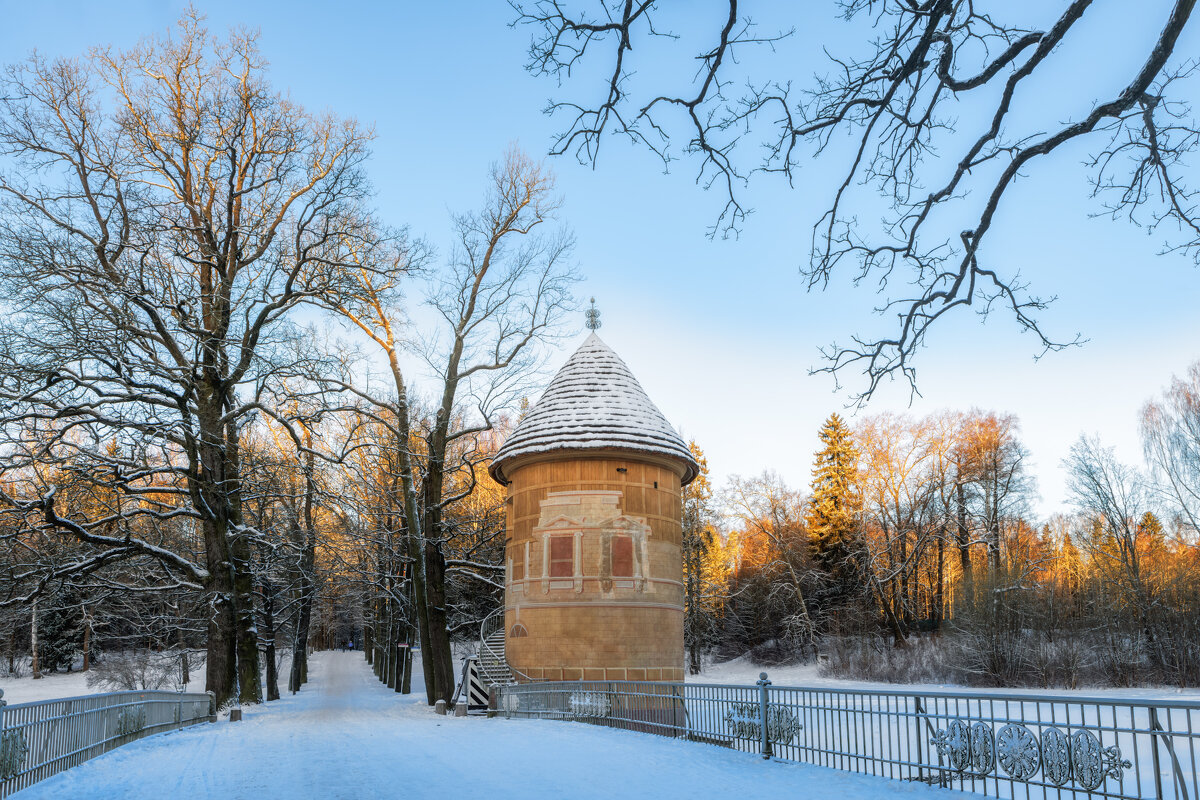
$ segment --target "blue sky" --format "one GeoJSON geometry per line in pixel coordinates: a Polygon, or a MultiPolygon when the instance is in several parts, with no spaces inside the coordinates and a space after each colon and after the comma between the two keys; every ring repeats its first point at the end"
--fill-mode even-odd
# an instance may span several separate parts
{"type": "MultiPolygon", "coordinates": [[[[711,240],[704,235],[719,208],[719,197],[695,186],[693,165],[679,162],[668,175],[651,155],[611,139],[596,171],[565,157],[552,160],[564,199],[563,218],[576,232],[582,298],[595,295],[605,322],[600,334],[625,359],[667,417],[705,449],[716,478],[775,469],[792,485],[807,485],[818,425],[850,400],[827,376],[808,376],[820,346],[881,325],[869,312],[879,299],[839,283],[826,293],[807,293],[797,270],[807,259],[810,232],[840,165],[832,159],[804,164],[794,189],[772,180],[757,181],[745,195],[755,211],[737,239],[711,240]]],[[[1059,511],[1066,496],[1059,462],[1080,432],[1098,433],[1126,459],[1138,462],[1137,413],[1143,403],[1200,356],[1200,272],[1185,256],[1157,256],[1162,241],[1126,223],[1095,217],[1079,151],[1066,154],[1021,182],[1006,200],[992,233],[992,257],[1032,280],[1038,294],[1060,296],[1044,318],[1049,331],[1065,339],[1081,333],[1090,343],[1034,362],[1035,343],[1000,314],[985,325],[970,311],[946,321],[931,337],[918,362],[921,396],[910,406],[906,386],[885,387],[864,412],[981,408],[1019,415],[1042,496],[1038,513],[1059,511]]],[[[236,24],[259,28],[274,83],[311,109],[327,109],[376,125],[377,137],[370,169],[382,216],[447,249],[450,211],[472,209],[483,195],[487,168],[513,140],[537,156],[545,152],[558,123],[539,113],[556,86],[522,71],[529,30],[508,28],[511,12],[505,3],[338,3],[273,2],[199,2],[215,32],[236,24]]],[[[36,48],[50,55],[76,55],[92,44],[125,45],[174,25],[184,3],[144,0],[111,4],[1,2],[0,60],[10,63],[36,48]]],[[[1071,112],[1086,109],[1099,90],[1111,93],[1144,50],[1123,59],[1121,41],[1149,42],[1168,6],[1157,1],[1099,9],[1086,23],[1087,47],[1057,54],[1059,69],[1029,102],[1062,102],[1071,112]]],[[[828,2],[806,3],[803,24],[774,63],[749,55],[748,66],[781,64],[797,79],[820,67],[819,46],[843,51],[857,44],[828,2]]],[[[680,25],[702,29],[712,8],[696,2],[680,25]]],[[[787,20],[769,18],[779,5],[753,12],[767,30],[787,20]]],[[[1200,37],[1192,29],[1177,52],[1200,52],[1200,37]]],[[[555,365],[581,340],[581,336],[566,340],[555,365]]],[[[600,90],[593,83],[570,89],[586,96],[600,90]]],[[[1028,4],[1035,16],[1058,5],[1028,4]]],[[[651,52],[645,75],[662,67],[651,52]]]]}

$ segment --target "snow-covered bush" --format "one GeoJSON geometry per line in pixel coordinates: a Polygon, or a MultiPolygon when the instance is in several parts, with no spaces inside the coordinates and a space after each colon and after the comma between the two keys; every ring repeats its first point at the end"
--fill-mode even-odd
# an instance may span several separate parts
{"type": "MultiPolygon", "coordinates": [[[[183,650],[171,650],[156,652],[145,650],[107,652],[101,661],[94,664],[88,676],[88,685],[112,691],[137,690],[175,689],[182,687],[182,674],[183,650]]],[[[196,653],[188,652],[189,666],[193,672],[202,660],[196,653]]]]}

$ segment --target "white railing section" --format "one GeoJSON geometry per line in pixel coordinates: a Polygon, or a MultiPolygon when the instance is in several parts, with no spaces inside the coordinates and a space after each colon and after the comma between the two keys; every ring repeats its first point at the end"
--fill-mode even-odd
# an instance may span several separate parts
{"type": "Polygon", "coordinates": [[[526,681],[532,680],[529,676],[513,667],[507,658],[507,646],[505,626],[505,608],[501,606],[489,614],[481,624],[479,648],[477,653],[485,682],[490,683],[508,683],[515,679],[526,681]],[[503,665],[504,681],[493,680],[496,676],[491,674],[493,665],[503,665]],[[497,648],[493,643],[496,638],[500,639],[501,647],[497,648]],[[497,632],[502,635],[496,637],[497,632]]]}
{"type": "Polygon", "coordinates": [[[997,798],[1153,800],[1200,800],[1200,701],[980,691],[902,691],[772,686],[765,673],[756,686],[634,682],[536,682],[496,688],[498,709],[508,717],[567,720],[683,738],[780,759],[970,791],[997,798]]]}
{"type": "Polygon", "coordinates": [[[0,698],[0,794],[1,798],[110,750],[146,736],[215,720],[215,705],[212,693],[182,693],[167,691],[125,691],[12,705],[7,707],[0,698]]]}

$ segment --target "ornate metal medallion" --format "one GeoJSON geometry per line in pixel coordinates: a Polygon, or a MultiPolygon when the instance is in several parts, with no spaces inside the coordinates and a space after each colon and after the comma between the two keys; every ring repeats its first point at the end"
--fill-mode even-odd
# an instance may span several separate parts
{"type": "Polygon", "coordinates": [[[1041,756],[1037,739],[1028,728],[1017,724],[1007,724],[1000,729],[996,739],[996,757],[1000,767],[1009,775],[1018,780],[1027,780],[1037,773],[1041,762],[1041,756]]]}
{"type": "Polygon", "coordinates": [[[608,695],[603,692],[592,692],[576,691],[569,696],[569,704],[572,717],[580,718],[589,718],[593,717],[606,718],[611,715],[611,706],[608,695]]]}
{"type": "Polygon", "coordinates": [[[803,727],[795,715],[788,708],[778,705],[774,705],[769,708],[767,721],[768,737],[774,744],[790,744],[803,727]]]}
{"type": "Polygon", "coordinates": [[[1123,760],[1118,746],[1103,747],[1095,735],[1087,730],[1079,730],[1071,735],[1072,764],[1076,782],[1079,786],[1089,791],[1096,789],[1103,784],[1106,778],[1121,778],[1122,770],[1132,767],[1132,762],[1123,760]]]}
{"type": "Polygon", "coordinates": [[[938,730],[930,741],[936,748],[939,755],[947,757],[952,768],[956,771],[963,772],[971,763],[971,757],[969,738],[969,729],[967,723],[960,719],[952,719],[945,729],[938,730]]]}
{"type": "Polygon", "coordinates": [[[1047,727],[1041,731],[1041,748],[1043,772],[1048,781],[1060,787],[1070,781],[1072,769],[1070,741],[1067,735],[1057,727],[1047,727]]]}
{"type": "Polygon", "coordinates": [[[986,775],[994,769],[996,751],[994,734],[990,725],[983,722],[976,722],[971,726],[970,737],[970,770],[977,775],[986,775]]]}
{"type": "Polygon", "coordinates": [[[760,709],[758,704],[747,702],[736,702],[730,704],[724,716],[724,721],[729,734],[736,738],[754,740],[761,736],[761,730],[759,722],[760,709]]]}
{"type": "MultiPolygon", "coordinates": [[[[739,703],[732,703],[724,716],[726,727],[731,735],[738,738],[757,740],[761,737],[761,709],[758,703],[739,703]]],[[[768,710],[767,719],[767,735],[769,740],[776,744],[790,744],[803,727],[795,715],[788,708],[773,704],[768,710]]]]}

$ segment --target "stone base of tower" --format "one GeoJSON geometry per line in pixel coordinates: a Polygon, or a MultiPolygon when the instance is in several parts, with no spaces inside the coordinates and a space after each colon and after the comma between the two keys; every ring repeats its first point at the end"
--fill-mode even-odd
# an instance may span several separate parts
{"type": "Polygon", "coordinates": [[[683,681],[684,667],[680,644],[683,638],[683,613],[677,608],[667,608],[607,605],[601,601],[581,607],[578,603],[560,606],[529,604],[518,609],[509,609],[506,615],[506,653],[510,666],[532,680],[639,681],[683,681]]]}

